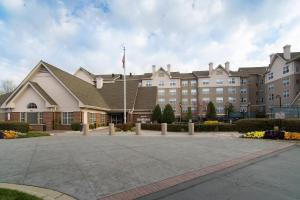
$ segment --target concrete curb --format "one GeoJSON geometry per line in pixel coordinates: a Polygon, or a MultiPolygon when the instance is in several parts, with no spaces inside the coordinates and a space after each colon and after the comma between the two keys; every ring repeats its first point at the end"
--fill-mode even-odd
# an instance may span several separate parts
{"type": "Polygon", "coordinates": [[[23,185],[12,184],[6,183],[0,183],[0,188],[15,190],[29,194],[41,198],[45,200],[76,200],[76,199],[63,193],[48,189],[38,187],[23,185]]]}
{"type": "Polygon", "coordinates": [[[221,163],[196,170],[188,172],[183,174],[168,178],[164,180],[156,182],[146,185],[134,188],[129,190],[106,196],[107,197],[100,198],[100,200],[131,200],[143,197],[169,188],[174,186],[194,179],[212,174],[244,163],[249,162],[262,157],[278,152],[286,150],[290,148],[296,144],[290,143],[279,147],[266,149],[252,153],[242,157],[227,161],[221,163]]]}

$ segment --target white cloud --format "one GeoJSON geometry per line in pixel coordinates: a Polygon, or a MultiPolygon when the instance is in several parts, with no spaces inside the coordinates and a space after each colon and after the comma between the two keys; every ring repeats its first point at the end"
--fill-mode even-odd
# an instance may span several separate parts
{"type": "Polygon", "coordinates": [[[51,4],[36,0],[26,1],[26,5],[21,1],[10,1],[6,0],[2,2],[10,16],[1,20],[0,29],[0,69],[5,72],[0,75],[0,80],[9,78],[20,82],[31,69],[39,60],[43,59],[72,73],[78,66],[83,66],[95,73],[121,73],[122,44],[126,44],[127,52],[127,64],[129,72],[142,73],[151,71],[151,64],[162,66],[170,63],[173,69],[185,72],[196,70],[206,70],[208,63],[222,64],[228,60],[234,69],[241,66],[260,66],[268,64],[269,54],[282,51],[282,46],[288,43],[292,45],[293,50],[300,50],[300,26],[298,9],[300,5],[299,1],[293,0],[275,4],[271,1],[266,1],[256,9],[256,13],[240,8],[228,1],[217,0],[211,1],[187,0],[168,0],[164,1],[154,0],[135,1],[123,0],[109,1],[108,12],[103,12],[97,3],[87,3],[78,6],[73,2],[51,2],[51,4]],[[271,9],[273,16],[268,15],[271,9]]]}

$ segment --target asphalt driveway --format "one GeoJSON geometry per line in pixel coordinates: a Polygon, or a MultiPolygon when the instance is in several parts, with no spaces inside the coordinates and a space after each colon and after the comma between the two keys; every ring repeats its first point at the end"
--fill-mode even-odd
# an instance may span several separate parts
{"type": "Polygon", "coordinates": [[[278,141],[270,141],[243,139],[225,136],[185,136],[111,136],[100,134],[95,135],[83,136],[78,133],[69,133],[56,136],[38,138],[34,138],[10,140],[0,140],[0,182],[4,182],[38,186],[57,190],[68,194],[82,200],[86,199],[91,200],[98,199],[104,196],[171,177],[192,170],[201,168],[246,155],[260,150],[285,144],[278,141]]]}

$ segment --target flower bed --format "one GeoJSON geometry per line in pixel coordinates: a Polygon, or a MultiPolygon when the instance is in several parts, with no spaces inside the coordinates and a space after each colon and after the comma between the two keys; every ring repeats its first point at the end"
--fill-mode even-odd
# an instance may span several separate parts
{"type": "Polygon", "coordinates": [[[241,137],[245,138],[249,138],[266,139],[277,139],[294,140],[300,140],[300,133],[287,132],[281,131],[269,130],[267,131],[256,131],[248,132],[241,137]]]}
{"type": "Polygon", "coordinates": [[[3,131],[0,131],[0,139],[8,139],[23,138],[36,137],[45,136],[49,136],[50,134],[46,132],[30,131],[26,133],[23,133],[11,130],[7,130],[3,131]]]}

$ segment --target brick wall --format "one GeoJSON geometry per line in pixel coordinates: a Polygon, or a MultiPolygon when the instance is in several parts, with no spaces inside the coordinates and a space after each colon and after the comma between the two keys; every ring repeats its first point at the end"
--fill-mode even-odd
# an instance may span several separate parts
{"type": "Polygon", "coordinates": [[[43,121],[45,125],[46,123],[46,130],[53,130],[53,119],[54,113],[52,112],[44,112],[43,117],[44,117],[43,121]]]}
{"type": "Polygon", "coordinates": [[[82,114],[84,113],[80,112],[73,112],[73,122],[82,123],[82,114]]]}

